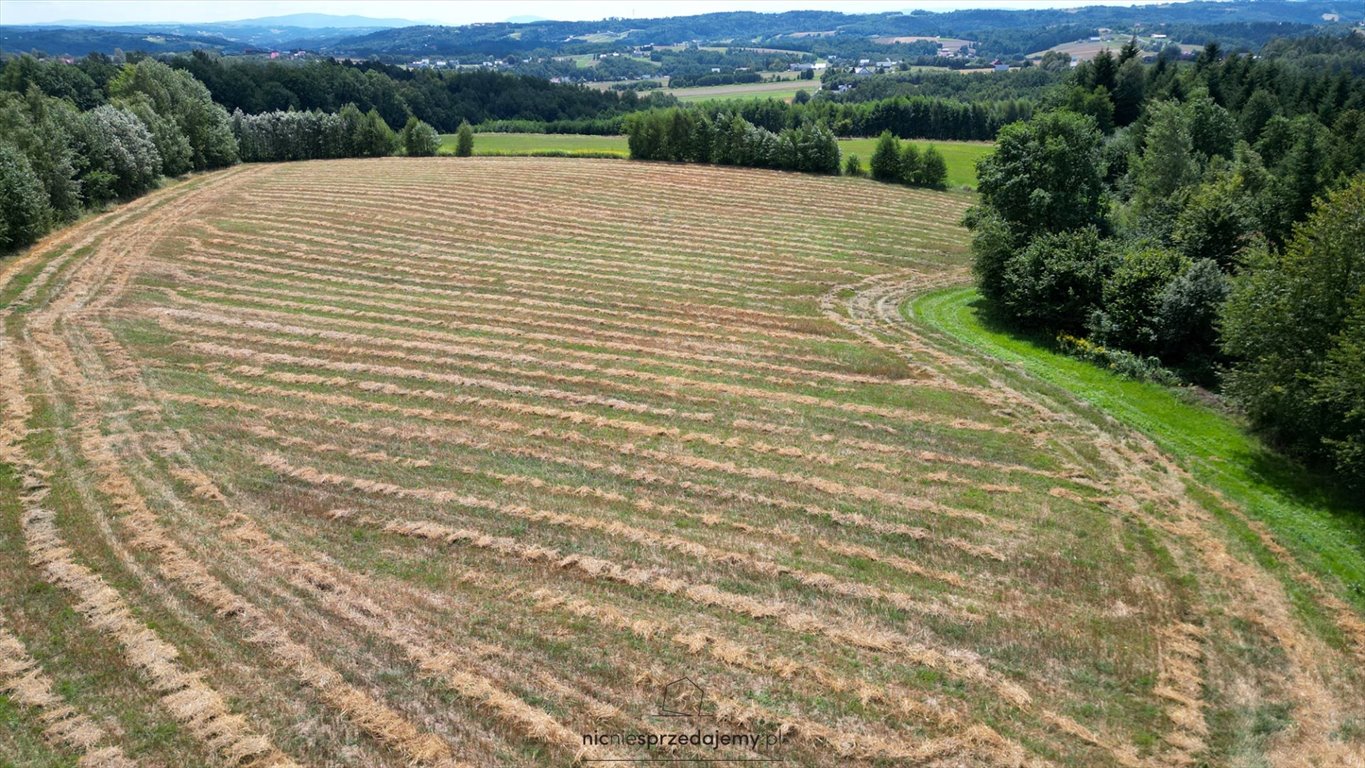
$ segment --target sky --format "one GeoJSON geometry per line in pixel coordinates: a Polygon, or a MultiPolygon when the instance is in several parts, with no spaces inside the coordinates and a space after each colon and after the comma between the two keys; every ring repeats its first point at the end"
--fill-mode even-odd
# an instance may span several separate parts
{"type": "Polygon", "coordinates": [[[301,13],[317,13],[410,19],[414,21],[452,25],[505,21],[514,17],[538,17],[560,20],[593,20],[609,17],[644,18],[742,10],[777,12],[789,10],[833,10],[851,13],[889,12],[919,9],[945,11],[968,7],[1013,8],[1068,7],[1087,5],[1134,5],[1157,0],[0,0],[0,24],[37,24],[74,20],[119,23],[156,22],[211,22],[301,13]]]}

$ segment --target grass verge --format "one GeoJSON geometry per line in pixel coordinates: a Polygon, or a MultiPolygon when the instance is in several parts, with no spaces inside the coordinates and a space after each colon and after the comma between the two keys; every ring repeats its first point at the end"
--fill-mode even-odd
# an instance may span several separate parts
{"type": "Polygon", "coordinates": [[[1196,477],[1243,507],[1253,519],[1262,521],[1306,567],[1342,585],[1345,598],[1359,610],[1365,611],[1365,515],[1359,507],[1301,468],[1274,453],[1233,418],[1187,398],[1178,390],[1157,384],[1131,380],[1055,351],[1045,339],[1026,337],[997,326],[985,316],[982,300],[974,289],[958,287],[928,293],[913,300],[902,310],[908,319],[937,330],[966,345],[1058,387],[1148,436],[1196,477]]]}

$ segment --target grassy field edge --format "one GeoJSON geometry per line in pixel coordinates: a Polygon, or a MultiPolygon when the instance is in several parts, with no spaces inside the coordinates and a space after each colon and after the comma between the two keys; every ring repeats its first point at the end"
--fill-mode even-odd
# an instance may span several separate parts
{"type": "Polygon", "coordinates": [[[1146,435],[1201,481],[1243,506],[1252,518],[1266,524],[1280,542],[1290,549],[1304,566],[1341,586],[1342,595],[1359,611],[1365,612],[1365,516],[1314,482],[1297,467],[1279,458],[1233,418],[1182,396],[1178,391],[1158,384],[1128,379],[1049,349],[1045,344],[992,327],[983,316],[979,294],[972,288],[959,286],[923,294],[906,303],[901,310],[907,319],[940,332],[976,351],[1023,370],[1028,375],[1057,387],[1146,435]]]}

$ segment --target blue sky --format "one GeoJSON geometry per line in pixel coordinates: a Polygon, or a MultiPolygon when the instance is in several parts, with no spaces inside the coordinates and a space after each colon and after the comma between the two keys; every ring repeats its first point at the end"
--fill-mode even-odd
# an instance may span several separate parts
{"type": "Polygon", "coordinates": [[[107,22],[208,22],[299,13],[350,14],[448,24],[504,21],[512,17],[531,16],[565,20],[592,20],[612,16],[641,18],[738,10],[777,12],[788,10],[834,10],[846,12],[885,12],[917,9],[948,10],[970,7],[1011,8],[1066,7],[1089,5],[1135,5],[1144,0],[0,0],[0,24],[38,24],[66,20],[85,20],[107,22]]]}

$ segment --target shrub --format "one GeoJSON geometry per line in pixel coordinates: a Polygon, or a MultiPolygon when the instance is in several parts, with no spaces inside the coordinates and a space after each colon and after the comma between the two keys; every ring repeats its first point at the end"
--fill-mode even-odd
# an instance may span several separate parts
{"type": "Polygon", "coordinates": [[[1091,333],[1096,341],[1146,354],[1156,354],[1162,348],[1162,336],[1158,326],[1158,312],[1165,290],[1189,264],[1178,252],[1163,248],[1138,246],[1125,252],[1103,284],[1102,301],[1088,323],[1091,333]]]}
{"type": "Polygon", "coordinates": [[[460,125],[457,131],[455,155],[459,157],[469,157],[473,155],[474,141],[474,135],[473,130],[468,121],[463,121],[460,125]]]}
{"type": "Polygon", "coordinates": [[[860,158],[855,154],[850,154],[845,158],[844,165],[844,174],[848,176],[857,177],[863,176],[864,172],[862,167],[860,158]]]}
{"type": "Polygon", "coordinates": [[[1069,356],[1096,364],[1122,376],[1142,381],[1149,381],[1175,387],[1181,383],[1180,378],[1173,372],[1163,367],[1157,358],[1139,356],[1123,350],[1109,348],[1086,339],[1063,333],[1056,337],[1058,350],[1069,356]]]}
{"type": "Polygon", "coordinates": [[[898,139],[888,131],[884,131],[879,138],[870,161],[872,178],[881,181],[898,182],[903,178],[902,171],[902,157],[898,139]]]}
{"type": "Polygon", "coordinates": [[[400,134],[400,142],[406,155],[413,157],[432,156],[436,154],[440,141],[439,136],[433,127],[411,115],[400,134]]]}
{"type": "Polygon", "coordinates": [[[1023,324],[1038,327],[1074,331],[1082,329],[1089,313],[1099,302],[1113,259],[1095,227],[1084,229],[1038,236],[1007,260],[1001,278],[1001,306],[1007,314],[1023,324]]]}

